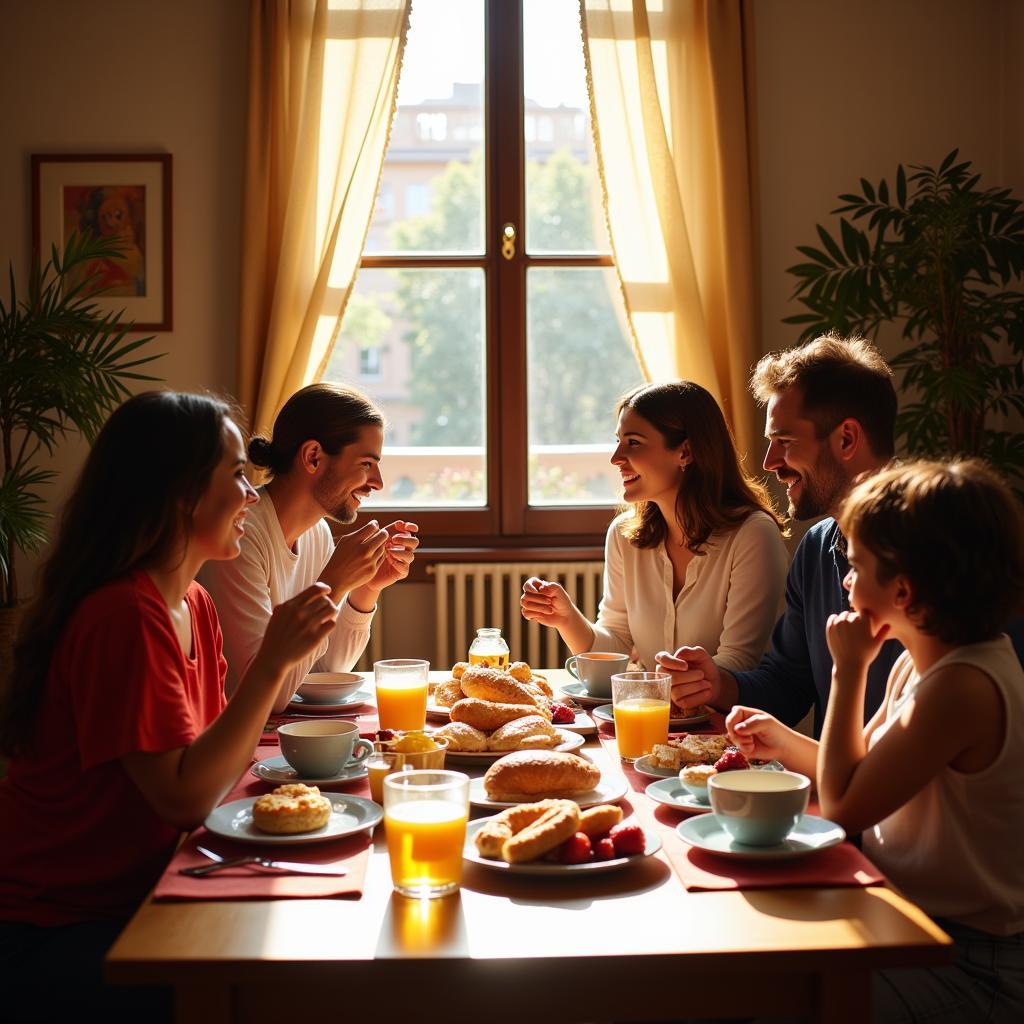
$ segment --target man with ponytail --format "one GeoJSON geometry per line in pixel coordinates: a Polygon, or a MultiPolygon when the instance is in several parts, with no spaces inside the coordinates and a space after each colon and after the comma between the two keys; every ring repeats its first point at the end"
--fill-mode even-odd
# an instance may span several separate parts
{"type": "Polygon", "coordinates": [[[269,475],[259,502],[250,510],[239,557],[231,562],[208,563],[201,579],[215,601],[223,632],[228,669],[226,685],[229,696],[259,648],[273,607],[317,581],[327,584],[340,608],[335,628],[317,650],[294,665],[282,683],[273,710],[282,712],[308,671],[349,671],[367,645],[378,595],[386,587],[407,576],[418,541],[416,524],[398,520],[381,529],[376,519],[334,541],[327,519],[352,525],[362,500],[383,486],[379,468],[384,430],[383,416],[368,398],[352,388],[330,383],[316,383],[297,391],[279,411],[270,437],[254,436],[247,447],[250,461],[269,475]]]}

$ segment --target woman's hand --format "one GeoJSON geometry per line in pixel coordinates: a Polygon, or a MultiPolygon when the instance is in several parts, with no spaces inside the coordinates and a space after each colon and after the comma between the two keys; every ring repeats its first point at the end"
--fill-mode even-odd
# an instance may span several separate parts
{"type": "Polygon", "coordinates": [[[877,632],[873,632],[869,619],[852,610],[829,616],[826,626],[826,641],[834,662],[833,678],[841,681],[845,679],[856,679],[866,675],[867,669],[877,656],[889,632],[888,624],[883,624],[877,632]]]}
{"type": "Polygon", "coordinates": [[[785,763],[790,752],[792,731],[767,712],[743,706],[735,706],[728,715],[725,724],[731,741],[747,759],[773,760],[777,759],[785,763]]]}
{"type": "Polygon", "coordinates": [[[544,625],[561,629],[570,623],[575,615],[580,615],[579,611],[562,586],[555,582],[543,580],[537,577],[531,577],[525,581],[521,601],[521,611],[525,619],[539,622],[544,625]]]}
{"type": "Polygon", "coordinates": [[[318,581],[288,601],[276,606],[268,623],[261,646],[254,660],[261,662],[275,675],[283,673],[294,663],[317,649],[334,627],[339,608],[330,598],[330,588],[325,584],[318,581]]]}

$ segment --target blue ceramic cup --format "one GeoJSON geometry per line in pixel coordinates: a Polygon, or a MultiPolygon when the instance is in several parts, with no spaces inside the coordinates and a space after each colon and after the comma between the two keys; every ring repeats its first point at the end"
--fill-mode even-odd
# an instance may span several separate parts
{"type": "Polygon", "coordinates": [[[711,806],[718,823],[736,842],[752,846],[772,846],[781,843],[794,828],[806,810],[810,789],[810,778],[795,772],[748,769],[720,772],[710,778],[708,787],[711,806]]]}

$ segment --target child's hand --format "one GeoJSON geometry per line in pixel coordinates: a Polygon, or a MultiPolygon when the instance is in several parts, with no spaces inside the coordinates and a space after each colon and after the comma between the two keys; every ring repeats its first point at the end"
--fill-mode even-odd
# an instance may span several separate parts
{"type": "Polygon", "coordinates": [[[732,743],[737,746],[747,759],[778,760],[785,762],[788,749],[788,740],[792,731],[768,713],[757,709],[741,706],[735,706],[728,715],[725,723],[728,734],[732,743]]]}
{"type": "Polygon", "coordinates": [[[845,670],[852,674],[863,673],[879,653],[880,649],[888,634],[890,628],[884,623],[877,633],[873,633],[869,619],[852,610],[829,616],[826,627],[826,639],[838,675],[842,675],[845,670]]]}

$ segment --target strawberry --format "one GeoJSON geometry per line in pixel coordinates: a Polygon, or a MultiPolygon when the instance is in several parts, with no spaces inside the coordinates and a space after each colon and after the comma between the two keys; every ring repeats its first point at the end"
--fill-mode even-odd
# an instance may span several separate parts
{"type": "Polygon", "coordinates": [[[630,856],[642,854],[645,848],[646,840],[643,830],[638,824],[621,824],[616,826],[610,831],[609,836],[612,842],[617,856],[630,856]]]}
{"type": "Polygon", "coordinates": [[[575,712],[565,704],[555,703],[551,705],[552,717],[552,724],[557,725],[573,724],[575,721],[575,712]]]}
{"type": "Polygon", "coordinates": [[[613,859],[617,856],[614,844],[609,835],[596,840],[593,844],[594,858],[597,861],[604,861],[613,859]]]}
{"type": "Polygon", "coordinates": [[[584,833],[578,832],[563,843],[561,849],[561,860],[563,864],[578,864],[587,862],[592,859],[592,847],[590,838],[584,833]]]}
{"type": "Polygon", "coordinates": [[[719,772],[723,772],[735,770],[740,770],[749,768],[749,763],[743,754],[738,749],[728,748],[715,763],[714,768],[719,772]]]}
{"type": "Polygon", "coordinates": [[[377,731],[376,735],[376,739],[381,742],[389,742],[395,740],[398,735],[396,731],[388,729],[382,729],[377,731]]]}

